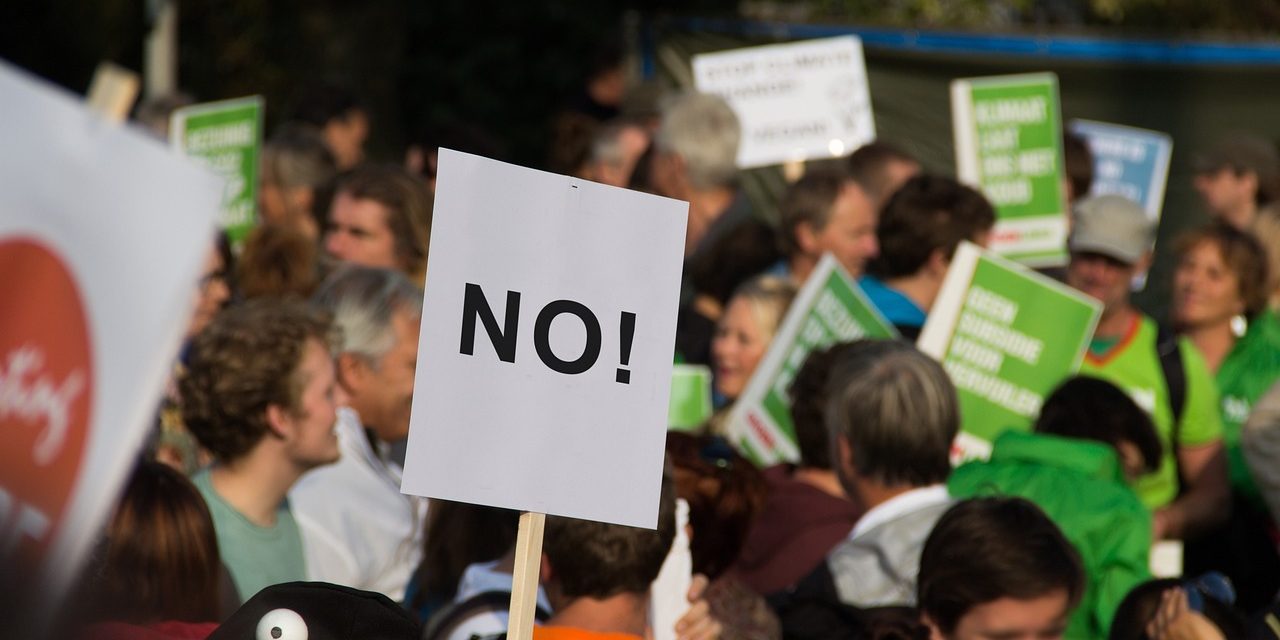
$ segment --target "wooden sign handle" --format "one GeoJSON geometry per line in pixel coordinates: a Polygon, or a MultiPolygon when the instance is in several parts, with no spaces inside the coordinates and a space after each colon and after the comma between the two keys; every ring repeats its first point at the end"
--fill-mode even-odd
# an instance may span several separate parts
{"type": "Polygon", "coordinates": [[[97,67],[85,100],[89,108],[100,113],[111,122],[119,123],[126,120],[139,92],[140,82],[138,75],[128,70],[108,62],[103,62],[97,67]]]}
{"type": "Polygon", "coordinates": [[[536,611],[543,537],[546,515],[541,513],[523,512],[520,517],[516,547],[507,636],[507,640],[531,640],[536,611]]]}

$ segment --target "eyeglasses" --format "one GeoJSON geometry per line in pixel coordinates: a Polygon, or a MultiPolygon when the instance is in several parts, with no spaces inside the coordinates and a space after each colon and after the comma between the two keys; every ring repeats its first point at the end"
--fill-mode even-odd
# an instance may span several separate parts
{"type": "Polygon", "coordinates": [[[1230,606],[1235,604],[1237,594],[1229,578],[1220,572],[1213,571],[1204,574],[1194,579],[1183,581],[1181,586],[1186,594],[1189,608],[1197,612],[1204,613],[1205,597],[1210,598],[1224,605],[1230,606]]]}

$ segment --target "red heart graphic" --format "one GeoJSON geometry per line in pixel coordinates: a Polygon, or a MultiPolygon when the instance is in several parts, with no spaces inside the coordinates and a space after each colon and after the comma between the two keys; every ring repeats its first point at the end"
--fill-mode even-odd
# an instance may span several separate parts
{"type": "Polygon", "coordinates": [[[52,248],[29,236],[0,239],[0,566],[17,570],[3,581],[18,585],[35,576],[67,515],[66,510],[82,464],[90,422],[93,394],[91,348],[83,302],[72,274],[52,248]]]}

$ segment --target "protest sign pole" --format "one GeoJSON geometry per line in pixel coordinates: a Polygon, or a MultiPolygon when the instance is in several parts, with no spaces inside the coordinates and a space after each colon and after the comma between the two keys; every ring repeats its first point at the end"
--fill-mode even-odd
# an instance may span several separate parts
{"type": "Polygon", "coordinates": [[[542,513],[530,512],[523,512],[520,517],[516,546],[507,635],[508,640],[530,640],[536,613],[536,596],[538,590],[543,537],[546,515],[542,513]]]}
{"type": "Polygon", "coordinates": [[[103,62],[97,67],[86,96],[87,107],[113,122],[120,123],[126,119],[137,97],[139,90],[139,79],[137,74],[109,62],[103,62]]]}

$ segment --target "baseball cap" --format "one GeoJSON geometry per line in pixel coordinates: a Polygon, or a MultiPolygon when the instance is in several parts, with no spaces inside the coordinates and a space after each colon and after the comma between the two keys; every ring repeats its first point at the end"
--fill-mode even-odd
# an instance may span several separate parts
{"type": "Polygon", "coordinates": [[[1074,219],[1068,245],[1071,252],[1088,252],[1101,254],[1131,265],[1137,263],[1152,246],[1155,225],[1136,202],[1119,195],[1102,195],[1079,200],[1074,209],[1074,219]]]}

